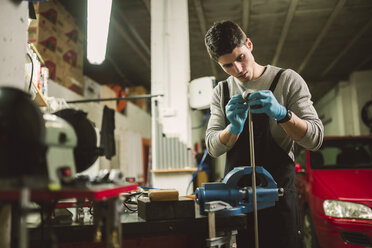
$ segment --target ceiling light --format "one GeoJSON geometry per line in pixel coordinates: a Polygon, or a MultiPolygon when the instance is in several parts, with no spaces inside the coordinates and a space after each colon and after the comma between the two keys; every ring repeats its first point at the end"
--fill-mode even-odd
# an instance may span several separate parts
{"type": "Polygon", "coordinates": [[[95,64],[100,64],[104,61],[106,52],[108,32],[111,12],[112,0],[88,0],[87,3],[87,58],[90,63],[95,64]]]}

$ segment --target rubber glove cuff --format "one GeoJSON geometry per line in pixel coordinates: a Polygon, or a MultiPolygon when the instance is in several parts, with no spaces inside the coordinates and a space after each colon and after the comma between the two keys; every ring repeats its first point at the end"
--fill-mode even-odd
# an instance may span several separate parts
{"type": "Polygon", "coordinates": [[[280,106],[275,117],[274,117],[276,121],[279,121],[285,118],[287,114],[287,110],[284,106],[280,105],[280,106]]]}
{"type": "Polygon", "coordinates": [[[237,127],[231,124],[230,124],[228,128],[228,130],[231,134],[235,135],[239,135],[243,130],[244,125],[240,126],[242,127],[237,127]]]}

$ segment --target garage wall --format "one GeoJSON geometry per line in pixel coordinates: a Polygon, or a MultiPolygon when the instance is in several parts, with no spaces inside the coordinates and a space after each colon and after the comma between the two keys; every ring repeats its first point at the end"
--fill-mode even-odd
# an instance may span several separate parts
{"type": "Polygon", "coordinates": [[[195,147],[195,144],[199,144],[199,151],[200,153],[204,142],[206,129],[208,120],[206,122],[206,116],[205,111],[199,110],[192,110],[191,113],[191,129],[192,127],[191,134],[192,146],[195,147]]]}
{"type": "Polygon", "coordinates": [[[358,72],[353,72],[350,76],[348,81],[341,81],[330,91],[315,104],[315,107],[323,123],[325,130],[325,135],[328,136],[361,135],[368,135],[369,131],[368,127],[363,122],[361,118],[361,111],[365,103],[372,100],[372,71],[362,71],[358,72]]]}
{"type": "MultiPolygon", "coordinates": [[[[126,111],[126,116],[117,112],[115,114],[115,127],[116,155],[111,160],[107,160],[105,157],[101,157],[89,170],[83,174],[96,175],[99,169],[121,169],[125,177],[136,177],[138,181],[143,177],[142,138],[151,139],[151,116],[146,112],[130,102],[127,102],[126,111]]],[[[104,105],[101,103],[86,103],[71,105],[80,109],[86,112],[89,119],[94,122],[99,131],[101,128],[102,118],[104,105]]],[[[83,97],[56,83],[49,79],[49,96],[51,96],[68,100],[76,100],[83,99],[83,97]]]]}
{"type": "Polygon", "coordinates": [[[351,84],[353,84],[354,88],[353,92],[355,101],[353,115],[355,133],[363,135],[368,135],[369,131],[368,127],[364,124],[360,117],[361,117],[361,111],[363,107],[367,102],[372,100],[372,70],[367,71],[363,71],[352,73],[350,77],[351,84]]]}

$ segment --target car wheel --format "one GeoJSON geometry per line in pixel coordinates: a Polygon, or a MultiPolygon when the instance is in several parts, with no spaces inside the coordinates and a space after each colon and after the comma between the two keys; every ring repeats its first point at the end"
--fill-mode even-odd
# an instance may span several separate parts
{"type": "Polygon", "coordinates": [[[320,248],[319,242],[318,242],[314,225],[309,209],[307,209],[304,214],[303,221],[303,248],[320,248]]]}

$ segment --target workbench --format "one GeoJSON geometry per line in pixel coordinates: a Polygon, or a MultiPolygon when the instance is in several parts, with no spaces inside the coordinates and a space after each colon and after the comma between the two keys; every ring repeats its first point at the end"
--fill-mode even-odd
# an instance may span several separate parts
{"type": "MultiPolygon", "coordinates": [[[[206,216],[201,216],[196,210],[195,219],[178,219],[162,221],[146,221],[136,215],[138,213],[126,213],[121,216],[122,232],[122,247],[145,248],[171,247],[184,248],[188,247],[199,248],[205,247],[205,240],[208,236],[208,220],[206,216]]],[[[61,225],[53,227],[58,243],[58,248],[71,248],[75,247],[84,248],[101,248],[105,247],[105,243],[96,243],[92,242],[93,238],[94,228],[92,223],[74,224],[70,225],[61,225]]],[[[218,231],[222,230],[227,231],[246,228],[246,215],[237,215],[235,216],[223,216],[216,218],[216,226],[218,231]]],[[[40,247],[41,237],[41,229],[36,227],[30,227],[29,233],[31,248],[40,247]]]]}
{"type": "MultiPolygon", "coordinates": [[[[53,246],[56,242],[55,237],[60,229],[55,227],[51,221],[51,216],[58,202],[65,199],[75,199],[77,207],[82,206],[88,201],[92,204],[94,211],[91,227],[96,230],[90,232],[89,237],[90,241],[97,240],[100,242],[106,241],[104,247],[111,248],[121,247],[121,220],[120,209],[121,203],[119,197],[120,194],[137,190],[138,185],[134,184],[114,185],[116,184],[102,184],[97,185],[63,187],[59,190],[37,189],[24,188],[22,189],[0,189],[0,203],[8,203],[12,204],[12,226],[11,239],[12,247],[26,247],[33,242],[39,245],[44,245],[38,247],[48,247],[53,246]],[[42,228],[35,228],[40,230],[38,238],[33,237],[33,233],[27,230],[25,218],[31,210],[28,206],[30,201],[40,204],[43,221],[41,223],[42,228]]],[[[65,235],[63,235],[57,240],[64,240],[65,235]]],[[[78,231],[77,236],[81,235],[78,231]]]]}
{"type": "MultiPolygon", "coordinates": [[[[155,248],[160,247],[190,247],[201,248],[206,246],[206,238],[208,238],[208,217],[200,215],[198,208],[195,211],[195,218],[189,218],[165,220],[147,221],[138,216],[137,213],[122,213],[120,216],[121,241],[120,239],[121,247],[155,248]]],[[[40,224],[27,226],[28,238],[28,243],[30,248],[45,247],[49,248],[48,244],[57,243],[59,248],[90,248],[117,247],[115,246],[107,246],[107,238],[104,231],[102,240],[94,243],[97,224],[92,221],[79,222],[75,221],[71,224],[45,225],[42,228],[40,224]]],[[[87,199],[103,204],[111,199],[116,199],[119,193],[132,191],[136,189],[138,185],[128,185],[130,186],[95,187],[88,189],[64,189],[57,192],[53,192],[40,190],[30,190],[30,201],[43,202],[55,202],[61,199],[75,198],[77,201],[87,199]]],[[[217,231],[228,231],[240,229],[245,229],[247,224],[245,215],[238,215],[234,216],[226,216],[216,217],[216,227],[217,231]]],[[[0,201],[15,201],[20,199],[20,191],[6,191],[0,190],[0,201]]],[[[116,215],[111,211],[104,211],[109,215],[116,215]]],[[[84,200],[79,203],[84,205],[84,200]]]]}

